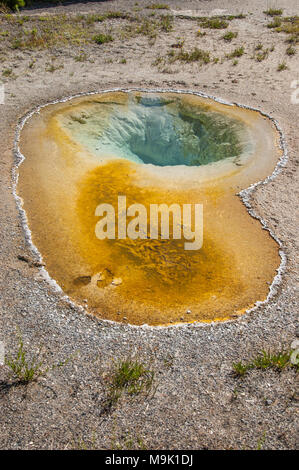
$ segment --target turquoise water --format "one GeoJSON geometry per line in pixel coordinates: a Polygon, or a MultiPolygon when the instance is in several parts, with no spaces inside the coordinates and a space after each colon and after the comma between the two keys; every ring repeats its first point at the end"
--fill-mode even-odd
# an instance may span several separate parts
{"type": "Polygon", "coordinates": [[[242,123],[234,118],[196,106],[183,106],[179,99],[171,101],[156,97],[145,96],[132,99],[128,106],[115,103],[107,103],[95,104],[94,110],[83,113],[79,116],[73,116],[66,125],[69,130],[75,134],[76,139],[97,156],[105,158],[124,158],[135,162],[160,166],[172,166],[176,165],[199,166],[222,160],[239,156],[244,149],[244,127],[242,123]]]}

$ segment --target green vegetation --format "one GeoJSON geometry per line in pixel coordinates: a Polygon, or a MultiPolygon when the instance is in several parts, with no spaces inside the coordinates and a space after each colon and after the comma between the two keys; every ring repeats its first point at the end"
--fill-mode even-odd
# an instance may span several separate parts
{"type": "Polygon", "coordinates": [[[268,49],[266,49],[262,51],[257,54],[256,55],[256,59],[259,63],[260,62],[267,58],[268,56],[268,51],[269,53],[268,49]]]}
{"type": "Polygon", "coordinates": [[[288,68],[285,62],[283,62],[279,64],[277,68],[277,71],[282,71],[287,69],[288,68]]]}
{"type": "Polygon", "coordinates": [[[229,42],[233,41],[231,40],[235,38],[239,35],[237,34],[239,33],[230,31],[226,33],[221,37],[226,41],[229,42]]]}
{"type": "Polygon", "coordinates": [[[129,359],[121,361],[117,363],[111,378],[111,384],[112,388],[122,392],[125,390],[127,391],[129,395],[135,395],[140,393],[145,390],[148,391],[151,387],[153,382],[154,376],[154,372],[147,368],[143,363],[136,359],[127,358],[129,359]]]}
{"type": "Polygon", "coordinates": [[[126,392],[130,395],[137,395],[143,392],[149,393],[153,385],[154,376],[154,372],[143,363],[137,359],[127,358],[116,363],[111,374],[107,398],[105,401],[104,409],[109,410],[115,405],[124,392],[126,392]]]}
{"type": "Polygon", "coordinates": [[[233,364],[234,374],[241,377],[245,375],[249,370],[254,369],[274,369],[280,371],[288,367],[293,367],[298,368],[298,365],[291,364],[291,355],[293,351],[283,351],[276,353],[271,353],[264,350],[256,356],[252,361],[246,363],[240,362],[233,364]]]}
{"type": "Polygon", "coordinates": [[[0,39],[13,49],[31,50],[38,49],[50,49],[54,47],[73,46],[83,47],[89,43],[95,41],[99,44],[106,42],[110,42],[112,37],[117,38],[125,39],[139,35],[139,34],[147,36],[151,39],[155,39],[159,32],[164,32],[168,33],[173,30],[173,15],[160,15],[155,18],[151,18],[135,16],[126,13],[114,11],[115,12],[108,12],[102,15],[81,15],[72,16],[64,14],[29,17],[13,15],[3,15],[2,22],[3,34],[1,34],[0,39]],[[95,22],[102,22],[113,18],[118,19],[126,19],[124,26],[112,29],[111,24],[108,29],[99,34],[94,27],[95,22]]]}
{"type": "Polygon", "coordinates": [[[169,54],[171,63],[172,62],[179,60],[179,61],[188,63],[195,62],[200,62],[201,64],[205,64],[209,63],[211,59],[209,51],[205,51],[196,47],[193,50],[189,51],[184,51],[182,48],[176,55],[173,50],[169,54]]]}
{"type": "Polygon", "coordinates": [[[158,18],[153,18],[149,19],[144,17],[140,18],[139,17],[131,18],[130,22],[123,27],[119,32],[121,39],[127,39],[141,35],[147,36],[151,40],[155,40],[159,31],[167,33],[173,31],[173,16],[169,15],[162,15],[158,18]]]}
{"type": "Polygon", "coordinates": [[[82,19],[80,16],[72,17],[65,15],[53,15],[46,17],[41,22],[39,18],[34,18],[30,19],[31,25],[25,26],[19,23],[17,16],[10,15],[6,15],[4,20],[13,25],[11,34],[9,38],[9,44],[14,49],[42,49],[66,45],[81,45],[90,41],[92,36],[93,29],[86,23],[86,19],[82,19]]]}
{"type": "Polygon", "coordinates": [[[228,22],[218,17],[213,17],[215,18],[207,18],[199,20],[200,25],[204,28],[215,29],[226,29],[228,26],[228,22]]]}
{"type": "Polygon", "coordinates": [[[161,31],[168,32],[172,31],[173,27],[173,16],[169,15],[161,15],[160,18],[160,27],[161,31]]]}
{"type": "Polygon", "coordinates": [[[87,54],[83,52],[80,53],[80,54],[74,57],[75,61],[78,62],[83,62],[87,60],[87,54]]]}
{"type": "Polygon", "coordinates": [[[155,3],[150,5],[149,5],[145,8],[150,9],[156,10],[163,9],[167,9],[168,11],[169,7],[167,4],[159,3],[155,3]]]}
{"type": "Polygon", "coordinates": [[[48,72],[52,73],[56,71],[57,70],[64,68],[64,65],[62,64],[57,65],[53,63],[49,64],[47,64],[45,70],[48,72]]]}
{"type": "Polygon", "coordinates": [[[12,69],[5,69],[2,71],[2,75],[5,77],[10,77],[12,74],[12,69]]]}
{"type": "Polygon", "coordinates": [[[111,442],[111,449],[114,450],[147,450],[146,444],[144,442],[143,438],[138,435],[136,436],[132,436],[129,432],[128,435],[117,441],[114,437],[111,442]]]}
{"type": "Polygon", "coordinates": [[[113,37],[109,34],[107,34],[99,33],[93,37],[94,41],[98,44],[102,44],[106,43],[111,42],[113,41],[113,37]]]}
{"type": "Polygon", "coordinates": [[[244,54],[245,51],[243,46],[239,46],[241,47],[234,49],[234,51],[233,52],[229,54],[229,58],[233,58],[240,57],[244,54]]]}
{"type": "Polygon", "coordinates": [[[23,0],[1,0],[1,3],[8,7],[9,8],[13,10],[17,10],[20,8],[25,6],[25,1],[23,0]]]}
{"type": "Polygon", "coordinates": [[[263,434],[259,439],[257,445],[257,450],[262,450],[263,447],[265,443],[266,439],[266,434],[267,434],[265,430],[263,434]]]}
{"type": "Polygon", "coordinates": [[[288,17],[282,18],[282,22],[280,26],[275,30],[278,32],[283,32],[290,35],[292,36],[288,39],[288,42],[292,42],[295,43],[299,42],[299,16],[295,16],[293,17],[288,17]]]}
{"type": "Polygon", "coordinates": [[[17,330],[18,344],[18,348],[17,353],[13,356],[9,353],[5,358],[5,365],[9,370],[11,374],[16,381],[21,384],[27,384],[31,382],[36,381],[39,377],[47,375],[48,372],[58,367],[61,367],[67,364],[73,358],[70,357],[64,361],[58,363],[50,366],[45,366],[45,358],[42,356],[40,348],[37,354],[29,354],[25,349],[23,339],[21,334],[19,330],[17,330]]]}
{"type": "Polygon", "coordinates": [[[272,17],[277,16],[281,16],[283,12],[283,9],[277,9],[269,8],[268,10],[264,11],[265,14],[272,17]]]}
{"type": "Polygon", "coordinates": [[[286,54],[290,56],[291,56],[295,55],[296,51],[296,49],[294,47],[290,46],[286,49],[286,54]]]}
{"type": "Polygon", "coordinates": [[[278,33],[283,32],[291,36],[287,39],[287,42],[292,43],[298,43],[299,41],[299,17],[297,14],[296,16],[288,17],[274,17],[274,19],[271,23],[267,24],[267,27],[273,29],[278,33]]]}
{"type": "MultiPolygon", "coordinates": [[[[103,22],[108,19],[125,19],[129,18],[129,15],[125,13],[118,11],[110,11],[102,15],[94,14],[87,15],[86,20],[87,24],[92,24],[96,22],[103,22]]],[[[81,19],[85,19],[84,15],[82,15],[81,19]]]]}
{"type": "Polygon", "coordinates": [[[277,17],[276,16],[272,22],[267,24],[267,27],[271,29],[272,28],[277,28],[281,26],[282,22],[281,18],[277,17]]]}
{"type": "Polygon", "coordinates": [[[18,331],[18,349],[17,353],[14,357],[9,354],[5,359],[5,364],[11,371],[14,377],[20,382],[25,384],[36,380],[40,377],[45,375],[49,372],[49,367],[44,367],[44,360],[40,358],[40,351],[37,355],[33,355],[31,359],[28,359],[28,354],[25,350],[23,340],[21,335],[18,331]]]}
{"type": "MultiPolygon", "coordinates": [[[[254,55],[255,56],[251,57],[256,59],[256,61],[261,62],[268,57],[269,53],[269,49],[263,49],[263,47],[264,47],[262,43],[258,43],[255,47],[254,51],[254,55]]],[[[274,46],[273,45],[270,49],[270,52],[273,52],[274,48],[274,46]]]]}

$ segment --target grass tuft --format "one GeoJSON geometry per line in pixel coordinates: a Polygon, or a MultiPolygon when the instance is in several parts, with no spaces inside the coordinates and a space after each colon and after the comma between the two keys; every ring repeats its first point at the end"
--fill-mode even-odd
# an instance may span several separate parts
{"type": "Polygon", "coordinates": [[[109,410],[115,406],[122,394],[126,392],[130,395],[137,395],[143,392],[149,393],[152,387],[155,373],[142,362],[135,358],[127,358],[116,363],[111,375],[107,399],[106,398],[104,409],[109,410]]]}
{"type": "Polygon", "coordinates": [[[46,375],[49,370],[49,367],[44,367],[44,361],[45,360],[41,359],[40,352],[36,355],[34,355],[28,360],[28,353],[25,351],[22,336],[20,332],[18,332],[18,350],[15,356],[8,355],[5,359],[5,364],[10,370],[13,376],[21,383],[27,384],[30,382],[35,381],[40,377],[46,375]]]}
{"type": "Polygon", "coordinates": [[[209,63],[211,59],[210,57],[210,53],[201,49],[198,49],[196,46],[192,51],[188,52],[189,51],[180,50],[175,56],[174,51],[171,51],[173,57],[171,61],[174,61],[179,60],[179,61],[188,63],[195,62],[199,62],[203,64],[205,64],[209,63]]]}
{"type": "Polygon", "coordinates": [[[98,44],[102,44],[106,43],[111,42],[113,41],[113,37],[109,34],[107,34],[99,33],[93,37],[93,40],[98,44]]]}
{"type": "Polygon", "coordinates": [[[145,8],[149,9],[156,10],[163,10],[161,9],[169,10],[169,6],[167,4],[161,3],[155,3],[150,5],[149,5],[145,8]]]}
{"type": "Polygon", "coordinates": [[[283,62],[279,64],[277,68],[277,71],[283,71],[287,69],[288,68],[285,62],[283,62]]]}
{"type": "Polygon", "coordinates": [[[160,18],[160,27],[161,31],[167,32],[171,32],[173,29],[173,16],[169,15],[161,15],[160,18]]]}
{"type": "Polygon", "coordinates": [[[239,48],[234,49],[234,51],[233,52],[229,54],[229,58],[233,58],[240,57],[244,54],[245,51],[244,46],[240,46],[239,48]]]}
{"type": "Polygon", "coordinates": [[[290,56],[292,56],[296,54],[296,49],[294,47],[290,46],[286,49],[286,54],[290,56]]]}
{"type": "Polygon", "coordinates": [[[9,369],[12,376],[18,383],[26,385],[37,380],[39,377],[46,376],[49,371],[59,367],[65,366],[72,359],[72,355],[64,361],[49,366],[45,365],[45,358],[43,357],[40,348],[37,354],[30,354],[25,349],[21,332],[17,329],[18,347],[17,353],[13,356],[9,353],[5,358],[5,366],[9,369]]]}
{"type": "Polygon", "coordinates": [[[227,28],[229,23],[226,21],[220,18],[214,17],[216,18],[208,18],[202,19],[200,20],[200,24],[203,28],[216,29],[225,29],[227,28]]]}
{"type": "Polygon", "coordinates": [[[240,362],[233,364],[233,367],[235,375],[241,377],[247,374],[248,371],[252,369],[263,369],[261,370],[270,369],[274,369],[280,371],[288,367],[293,367],[298,368],[298,365],[291,363],[291,356],[293,351],[283,351],[276,353],[271,353],[264,350],[256,356],[252,361],[246,363],[240,362]]]}
{"type": "Polygon", "coordinates": [[[283,9],[277,9],[269,8],[268,10],[264,11],[264,15],[265,14],[272,17],[279,16],[281,16],[283,12],[283,9]]]}
{"type": "Polygon", "coordinates": [[[221,37],[226,41],[229,42],[233,41],[231,40],[235,38],[239,35],[237,34],[239,33],[230,31],[226,33],[221,37]]]}
{"type": "Polygon", "coordinates": [[[281,26],[282,25],[282,21],[281,18],[277,17],[276,16],[272,22],[267,24],[267,27],[270,29],[277,28],[281,26]]]}

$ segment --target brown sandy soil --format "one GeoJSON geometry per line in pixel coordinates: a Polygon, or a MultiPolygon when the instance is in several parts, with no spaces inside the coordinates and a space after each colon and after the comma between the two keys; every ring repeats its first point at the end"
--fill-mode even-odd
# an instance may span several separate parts
{"type": "Polygon", "coordinates": [[[262,12],[269,6],[284,8],[283,16],[298,15],[297,0],[261,1],[225,0],[166,2],[170,9],[158,11],[145,8],[151,1],[120,1],[75,3],[69,5],[25,10],[19,15],[0,17],[0,58],[6,101],[1,105],[0,208],[1,225],[0,276],[0,341],[4,342],[6,352],[16,352],[16,327],[22,332],[26,348],[33,354],[42,344],[47,363],[52,364],[76,354],[65,366],[55,369],[27,386],[14,382],[5,366],[0,366],[0,449],[39,449],[140,447],[140,438],[147,449],[257,449],[292,449],[296,447],[296,412],[298,404],[295,368],[286,368],[280,373],[273,369],[252,370],[243,378],[233,377],[232,363],[251,358],[263,349],[274,351],[289,347],[299,333],[296,329],[298,306],[296,254],[298,250],[297,211],[298,177],[298,109],[292,84],[298,79],[298,53],[287,53],[289,34],[266,27],[273,19],[262,12]],[[277,291],[267,304],[261,305],[254,311],[230,322],[160,328],[143,328],[102,321],[91,316],[70,303],[43,278],[27,243],[13,193],[12,171],[14,160],[13,149],[16,126],[19,118],[36,106],[81,92],[104,90],[118,87],[157,88],[202,91],[226,100],[260,109],[278,121],[286,141],[289,160],[277,177],[255,190],[251,203],[256,212],[281,241],[287,264],[277,291]],[[105,412],[104,405],[112,360],[125,358],[131,353],[150,363],[155,373],[155,393],[150,395],[123,396],[111,412],[105,412]],[[185,52],[197,47],[210,53],[210,63],[173,61],[172,51],[177,54],[182,41],[185,52]],[[220,15],[238,15],[242,13],[247,17],[229,20],[228,29],[205,29],[196,18],[220,15]],[[120,11],[139,18],[119,18],[86,21],[86,15],[102,15],[109,11],[120,11]],[[98,45],[92,38],[100,33],[111,35],[114,41],[98,45]],[[38,42],[40,25],[49,21],[51,33],[38,42]],[[227,43],[222,37],[228,30],[239,34],[227,43]],[[242,45],[245,53],[233,58],[226,57],[242,45]],[[57,32],[49,19],[43,19],[56,14],[57,32]],[[160,19],[161,14],[175,16],[171,20],[160,19]],[[156,24],[144,22],[143,16],[156,24]]]}

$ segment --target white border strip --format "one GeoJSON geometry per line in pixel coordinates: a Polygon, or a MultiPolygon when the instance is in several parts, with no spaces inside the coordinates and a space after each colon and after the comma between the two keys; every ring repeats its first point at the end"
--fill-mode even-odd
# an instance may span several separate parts
{"type": "Polygon", "coordinates": [[[282,276],[286,268],[287,258],[281,241],[273,232],[269,227],[264,219],[255,212],[251,204],[252,195],[259,186],[264,185],[276,178],[288,161],[288,153],[285,139],[281,128],[276,120],[264,112],[256,108],[227,101],[202,92],[196,92],[191,90],[130,88],[126,89],[122,88],[114,88],[112,89],[81,93],[57,100],[48,103],[37,107],[27,113],[20,119],[16,128],[14,143],[14,164],[12,170],[13,192],[20,215],[22,224],[25,234],[25,239],[36,261],[41,264],[39,268],[41,274],[54,290],[63,294],[63,298],[71,305],[82,312],[89,314],[101,321],[117,325],[127,326],[133,328],[146,328],[155,329],[159,328],[196,327],[219,325],[244,319],[247,315],[257,310],[260,306],[268,304],[270,300],[274,297],[282,280],[282,276]],[[138,91],[146,93],[167,93],[190,94],[213,100],[219,103],[230,106],[234,106],[255,111],[266,117],[272,121],[280,136],[280,147],[283,152],[272,174],[260,181],[241,191],[238,195],[252,217],[260,221],[262,228],[268,231],[272,238],[276,241],[279,246],[279,253],[281,262],[276,274],[270,287],[267,298],[263,301],[257,301],[253,307],[235,319],[226,320],[222,321],[179,323],[172,325],[165,325],[151,326],[146,324],[142,325],[135,325],[99,318],[87,311],[83,306],[76,303],[68,297],[54,279],[52,279],[46,269],[42,266],[43,262],[42,256],[35,245],[33,244],[32,237],[22,199],[17,194],[17,187],[19,174],[18,169],[25,158],[19,148],[20,134],[25,124],[35,113],[39,113],[41,109],[50,105],[66,102],[75,98],[97,94],[113,92],[122,92],[129,93],[134,91],[138,91]]]}

